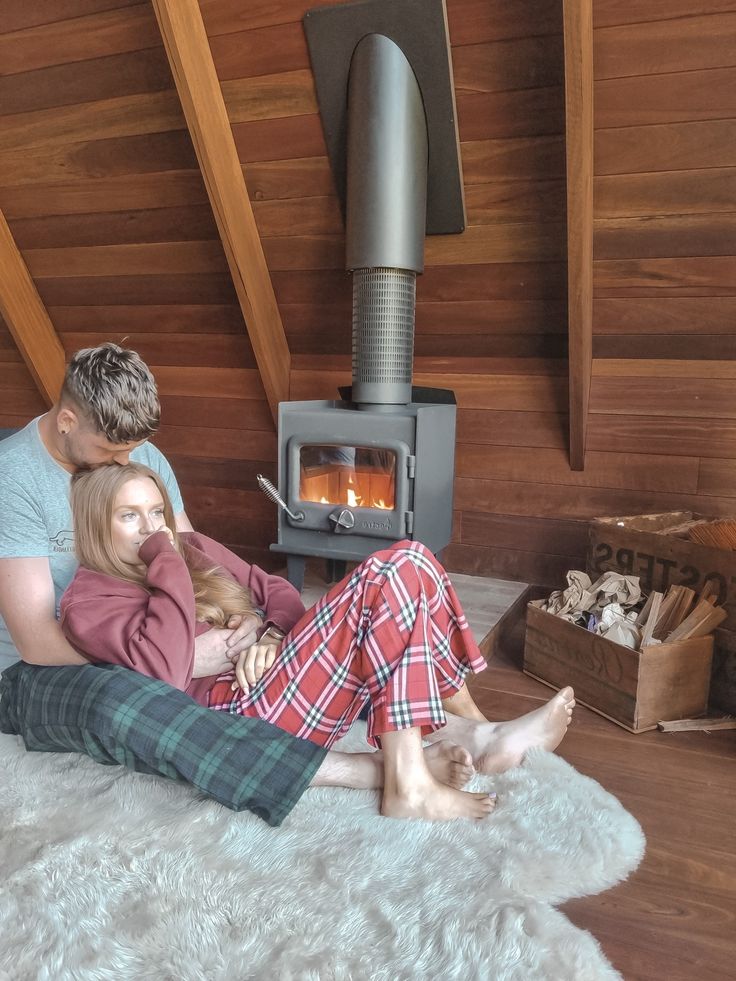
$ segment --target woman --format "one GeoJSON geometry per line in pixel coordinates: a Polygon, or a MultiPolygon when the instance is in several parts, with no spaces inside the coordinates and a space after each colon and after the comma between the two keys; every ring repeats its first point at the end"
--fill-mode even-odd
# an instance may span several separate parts
{"type": "Polygon", "coordinates": [[[293,586],[246,563],[207,536],[173,531],[174,515],[164,485],[156,473],[139,464],[96,468],[76,475],[72,485],[72,507],[80,568],[61,601],[61,626],[69,640],[82,653],[95,660],[121,664],[176,685],[213,709],[260,717],[296,735],[329,747],[347,730],[368,701],[368,740],[383,749],[384,785],[381,811],[388,816],[438,819],[487,817],[495,803],[489,795],[466,793],[436,780],[422,754],[422,739],[446,724],[444,706],[467,718],[454,719],[453,731],[485,771],[499,769],[523,745],[538,744],[553,749],[563,736],[574,705],[570,688],[558,694],[544,709],[507,725],[504,742],[479,712],[463,683],[465,674],[485,667],[445,572],[422,544],[403,542],[368,558],[306,614],[293,586]],[[259,638],[227,676],[195,678],[194,638],[214,625],[231,626],[251,617],[259,638]]]}

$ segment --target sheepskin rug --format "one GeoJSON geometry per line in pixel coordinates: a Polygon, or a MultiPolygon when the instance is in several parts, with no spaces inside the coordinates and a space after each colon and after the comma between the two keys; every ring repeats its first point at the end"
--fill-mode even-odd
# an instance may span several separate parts
{"type": "MultiPolygon", "coordinates": [[[[645,841],[639,825],[615,798],[553,754],[534,750],[520,768],[494,778],[475,777],[468,789],[497,791],[499,801],[495,814],[484,822],[433,823],[380,818],[377,792],[310,789],[281,827],[275,830],[248,813],[235,813],[199,797],[192,789],[166,780],[99,765],[81,756],[27,753],[17,737],[0,734],[0,979],[11,981],[179,981],[263,979],[326,981],[474,981],[600,981],[619,977],[590,934],[573,926],[554,906],[571,898],[597,893],[626,877],[641,861],[645,841]]],[[[339,748],[365,748],[358,732],[339,748]]]]}

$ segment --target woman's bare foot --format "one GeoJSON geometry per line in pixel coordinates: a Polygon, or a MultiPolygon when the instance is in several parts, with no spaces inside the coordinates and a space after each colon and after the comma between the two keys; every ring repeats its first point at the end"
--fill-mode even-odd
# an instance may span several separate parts
{"type": "Polygon", "coordinates": [[[403,730],[388,731],[381,734],[384,757],[385,781],[381,809],[382,815],[399,818],[419,818],[427,820],[450,820],[460,818],[481,819],[487,817],[495,808],[495,796],[478,793],[467,793],[439,783],[429,771],[422,747],[421,731],[418,726],[403,730]]]}
{"type": "Polygon", "coordinates": [[[427,779],[416,783],[412,787],[401,790],[397,787],[385,787],[381,804],[381,812],[384,816],[430,820],[451,820],[461,818],[480,820],[489,816],[496,806],[496,798],[486,793],[466,793],[438,783],[430,774],[427,779]]]}
{"type": "Polygon", "coordinates": [[[459,745],[446,741],[438,741],[425,748],[423,754],[427,768],[431,774],[438,782],[459,790],[466,785],[474,773],[473,760],[470,751],[459,745]]]}
{"type": "Polygon", "coordinates": [[[488,774],[501,772],[520,764],[529,748],[537,747],[552,751],[560,744],[570,724],[575,703],[573,688],[567,687],[559,692],[542,707],[516,719],[506,722],[478,726],[474,737],[477,751],[473,751],[474,763],[478,772],[488,774]]]}
{"type": "Polygon", "coordinates": [[[453,694],[441,700],[445,711],[464,718],[481,722],[485,722],[489,721],[480,710],[474,701],[467,687],[464,683],[461,688],[453,694]]]}

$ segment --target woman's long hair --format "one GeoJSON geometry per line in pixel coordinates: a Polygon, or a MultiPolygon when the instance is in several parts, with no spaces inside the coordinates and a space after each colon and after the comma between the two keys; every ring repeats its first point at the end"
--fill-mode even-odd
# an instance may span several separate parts
{"type": "Polygon", "coordinates": [[[175,547],[185,560],[193,585],[197,620],[224,627],[232,615],[253,615],[255,611],[249,591],[221,571],[219,567],[201,563],[196,553],[184,544],[176,531],[173,508],[164,482],[158,473],[139,463],[130,462],[125,465],[108,465],[76,473],[72,478],[71,501],[77,558],[82,566],[115,578],[145,586],[145,571],[123,562],[117,554],[112,539],[112,522],[115,499],[124,485],[132,479],[148,478],[153,481],[163,500],[164,523],[173,533],[175,547]]]}

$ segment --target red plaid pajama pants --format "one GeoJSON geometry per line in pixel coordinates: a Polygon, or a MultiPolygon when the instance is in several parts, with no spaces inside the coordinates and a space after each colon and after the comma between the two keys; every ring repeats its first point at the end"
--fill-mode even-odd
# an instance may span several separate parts
{"type": "Polygon", "coordinates": [[[307,611],[282,642],[274,664],[248,694],[231,690],[234,673],[219,677],[209,692],[209,708],[263,719],[297,736],[328,747],[348,731],[368,701],[368,740],[376,746],[381,733],[419,726],[425,734],[446,724],[441,700],[459,690],[468,671],[479,672],[486,667],[445,570],[422,543],[403,541],[368,557],[346,578],[334,586],[311,610],[307,611]]]}

